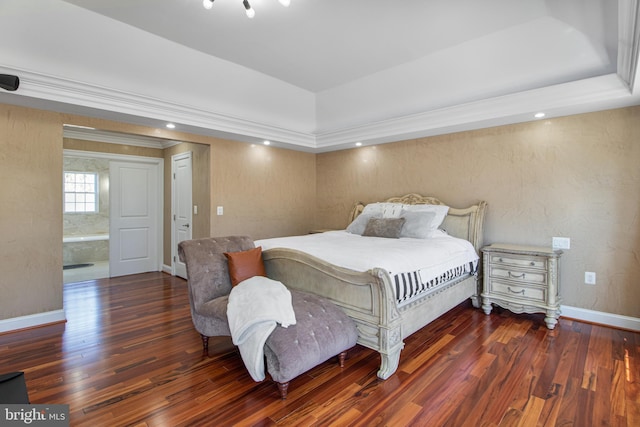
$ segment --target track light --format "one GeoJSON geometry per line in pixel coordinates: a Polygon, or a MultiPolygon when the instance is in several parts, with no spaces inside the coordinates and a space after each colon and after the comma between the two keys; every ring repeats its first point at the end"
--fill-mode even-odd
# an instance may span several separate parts
{"type": "Polygon", "coordinates": [[[14,75],[0,74],[0,87],[8,91],[15,91],[18,89],[19,85],[20,82],[18,77],[14,75]]]}
{"type": "MultiPolygon", "coordinates": [[[[255,11],[251,6],[248,0],[243,0],[242,2],[245,9],[246,14],[248,18],[253,18],[255,15],[255,11]]],[[[203,7],[206,9],[212,9],[214,0],[203,0],[203,7]]],[[[278,0],[280,4],[286,7],[289,7],[291,0],[278,0]]]]}
{"type": "Polygon", "coordinates": [[[243,0],[243,4],[245,8],[246,14],[248,18],[252,18],[255,16],[255,12],[252,8],[248,1],[249,0],[243,0]]]}

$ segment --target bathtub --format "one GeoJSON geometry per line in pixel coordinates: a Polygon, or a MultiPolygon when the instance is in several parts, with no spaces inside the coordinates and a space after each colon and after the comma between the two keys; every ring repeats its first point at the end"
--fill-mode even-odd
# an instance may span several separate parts
{"type": "Polygon", "coordinates": [[[105,233],[100,234],[80,235],[71,235],[63,237],[63,243],[67,243],[84,242],[96,241],[109,240],[109,234],[105,233]]]}
{"type": "Polygon", "coordinates": [[[108,261],[109,257],[109,233],[101,233],[99,234],[73,235],[63,236],[63,261],[64,265],[68,265],[86,263],[91,263],[103,261],[108,261]]]}

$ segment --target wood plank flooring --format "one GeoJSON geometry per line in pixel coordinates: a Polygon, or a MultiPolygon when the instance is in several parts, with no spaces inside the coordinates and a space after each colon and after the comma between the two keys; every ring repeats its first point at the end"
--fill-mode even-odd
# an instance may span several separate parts
{"type": "Polygon", "coordinates": [[[384,382],[376,378],[380,357],[374,352],[358,345],[350,352],[343,370],[332,360],[291,381],[288,399],[281,401],[275,384],[268,380],[257,384],[250,378],[229,338],[211,339],[209,355],[202,355],[200,339],[191,324],[185,281],[162,273],[147,274],[67,284],[64,292],[67,323],[0,335],[0,372],[24,370],[32,403],[70,404],[71,426],[218,426],[235,425],[472,426],[640,426],[640,334],[563,319],[552,332],[545,328],[542,315],[516,315],[498,308],[488,317],[465,302],[407,339],[397,373],[384,382]]]}

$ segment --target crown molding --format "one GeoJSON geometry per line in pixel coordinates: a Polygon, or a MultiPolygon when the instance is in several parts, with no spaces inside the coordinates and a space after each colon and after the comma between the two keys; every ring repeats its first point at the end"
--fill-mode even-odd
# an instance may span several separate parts
{"type": "Polygon", "coordinates": [[[126,134],[70,125],[65,124],[63,128],[63,137],[68,138],[123,145],[137,146],[142,147],[160,149],[165,149],[181,143],[181,141],[168,140],[138,135],[126,134]]]}
{"type": "Polygon", "coordinates": [[[245,138],[236,138],[248,142],[255,142],[267,139],[285,144],[310,149],[315,148],[315,136],[309,133],[299,132],[203,109],[143,95],[131,93],[31,71],[0,64],[0,72],[18,75],[20,79],[20,88],[16,95],[92,109],[118,113],[123,115],[158,120],[157,127],[163,127],[166,122],[178,123],[205,134],[202,130],[215,130],[214,136],[241,135],[245,138]]]}
{"type": "MultiPolygon", "coordinates": [[[[13,68],[0,67],[0,72],[19,75],[22,80],[18,95],[74,106],[76,114],[84,114],[82,107],[96,115],[107,112],[112,116],[146,118],[146,125],[161,128],[168,121],[179,123],[184,130],[197,134],[221,137],[245,142],[258,143],[265,139],[275,142],[275,146],[310,152],[324,152],[352,148],[357,141],[369,145],[523,122],[532,121],[534,112],[544,111],[547,118],[628,106],[640,104],[640,90],[633,94],[628,84],[616,73],[454,106],[326,132],[302,133],[237,118],[148,97],[13,68]]],[[[98,131],[88,132],[65,128],[65,136],[72,137],[80,132],[83,138],[102,142],[165,148],[176,142],[139,138],[132,139],[98,131]]],[[[637,42],[634,48],[637,67],[637,42]]]]}
{"type": "Polygon", "coordinates": [[[619,39],[618,46],[618,60],[617,67],[619,76],[626,84],[632,93],[638,92],[638,83],[640,71],[638,64],[640,57],[640,5],[638,0],[619,0],[618,5],[619,39]]]}
{"type": "Polygon", "coordinates": [[[352,148],[354,141],[368,141],[365,145],[377,144],[394,141],[476,129],[538,120],[533,117],[536,112],[544,111],[547,118],[622,107],[640,104],[640,96],[632,96],[629,89],[615,73],[607,75],[488,99],[377,122],[321,134],[317,138],[317,151],[327,151],[343,148],[352,148]]]}

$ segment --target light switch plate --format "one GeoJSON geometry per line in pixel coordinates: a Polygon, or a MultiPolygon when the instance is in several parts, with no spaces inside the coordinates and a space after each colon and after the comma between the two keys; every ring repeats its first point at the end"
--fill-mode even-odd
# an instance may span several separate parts
{"type": "Polygon", "coordinates": [[[595,285],[596,283],[596,273],[594,272],[585,272],[585,284],[591,285],[595,285]]]}

